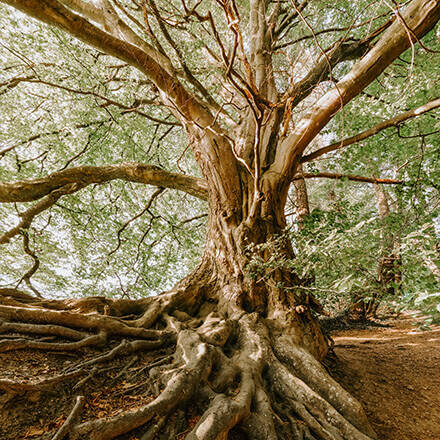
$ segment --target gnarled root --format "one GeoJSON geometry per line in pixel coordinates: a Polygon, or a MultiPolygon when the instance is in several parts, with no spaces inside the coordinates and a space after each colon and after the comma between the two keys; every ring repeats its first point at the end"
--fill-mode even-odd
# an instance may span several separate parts
{"type": "Polygon", "coordinates": [[[206,380],[211,370],[213,359],[213,351],[208,344],[202,342],[195,332],[184,330],[179,335],[177,346],[176,357],[184,364],[174,372],[169,379],[165,388],[162,392],[153,402],[134,411],[123,412],[114,417],[87,422],[78,426],[74,430],[74,435],[78,438],[88,438],[92,440],[104,440],[111,439],[144,424],[156,415],[163,416],[191,397],[199,384],[206,380]]]}
{"type": "Polygon", "coordinates": [[[69,423],[70,437],[76,439],[109,440],[135,430],[137,435],[150,440],[162,432],[177,434],[184,432],[186,440],[226,440],[232,429],[235,438],[258,440],[298,439],[333,440],[371,440],[375,437],[358,402],[339,386],[313,356],[290,338],[291,332],[281,332],[256,313],[221,313],[214,302],[196,309],[193,302],[186,308],[184,299],[169,294],[156,300],[150,298],[132,307],[124,303],[113,306],[109,300],[94,302],[106,306],[107,314],[98,313],[84,314],[72,309],[72,302],[63,309],[60,301],[51,309],[33,302],[22,306],[0,305],[0,334],[6,335],[0,342],[0,352],[35,349],[59,352],[93,351],[92,355],[69,367],[59,374],[37,383],[0,379],[0,390],[13,396],[35,390],[44,393],[78,377],[93,372],[81,384],[87,407],[93,404],[90,396],[94,381],[104,384],[105,374],[118,370],[109,380],[116,389],[114,396],[127,396],[127,391],[137,390],[136,403],[131,408],[96,418],[93,412],[83,414],[83,419],[69,423]],[[32,340],[36,335],[53,337],[55,341],[32,340]],[[129,363],[121,357],[135,355],[129,363]],[[109,310],[118,310],[118,316],[111,316],[109,310]],[[122,314],[130,310],[130,316],[124,319],[122,314]],[[185,414],[186,408],[188,420],[175,414],[185,414]],[[106,363],[106,367],[99,371],[97,366],[106,363]],[[138,383],[125,383],[135,379],[138,383]]]}

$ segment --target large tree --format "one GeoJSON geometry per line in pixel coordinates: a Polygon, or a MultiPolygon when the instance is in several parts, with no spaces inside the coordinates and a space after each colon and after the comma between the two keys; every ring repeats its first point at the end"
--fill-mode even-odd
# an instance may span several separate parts
{"type": "MultiPolygon", "coordinates": [[[[429,51],[422,39],[440,20],[440,1],[378,2],[334,2],[231,1],[165,2],[126,0],[4,0],[0,1],[97,49],[96,58],[105,57],[115,70],[108,82],[127,89],[129,103],[93,90],[78,89],[60,76],[52,79],[39,75],[37,66],[27,60],[27,73],[13,76],[2,85],[9,90],[21,85],[38,85],[94,98],[102,107],[115,106],[127,113],[134,112],[161,126],[179,126],[180,142],[190,148],[201,177],[169,171],[149,163],[128,162],[70,167],[76,155],[62,169],[38,178],[0,183],[0,203],[36,202],[20,213],[20,222],[0,235],[2,245],[22,235],[25,251],[35,262],[22,279],[38,294],[30,281],[40,262],[29,244],[29,229],[35,218],[65,198],[94,184],[103,184],[117,179],[157,186],[145,210],[165,188],[176,189],[208,202],[206,242],[199,266],[167,292],[138,300],[94,298],[75,301],[37,300],[15,289],[3,289],[0,309],[3,331],[53,335],[76,342],[48,342],[6,339],[0,343],[1,351],[29,348],[48,350],[71,350],[105,344],[110,337],[128,338],[109,352],[106,359],[163,346],[176,346],[173,356],[150,376],[160,385],[155,399],[143,406],[111,417],[89,420],[73,426],[73,437],[109,440],[169,414],[193,397],[198,399],[203,412],[187,439],[226,439],[232,427],[246,439],[369,439],[375,436],[360,405],[330,377],[320,363],[329,350],[328,340],[311,312],[315,301],[301,289],[302,279],[286,265],[265,263],[293,260],[294,249],[283,233],[286,227],[285,206],[293,181],[318,175],[302,173],[302,165],[439,107],[439,98],[402,113],[362,133],[318,149],[305,151],[335,117],[344,117],[344,108],[409,49],[411,66],[420,46],[429,51]],[[119,75],[119,70],[129,67],[141,73],[119,75]],[[139,86],[146,86],[146,96],[136,97],[139,86]],[[124,62],[115,66],[114,57],[124,62]],[[93,309],[99,314],[82,314],[93,309]]],[[[364,176],[345,176],[350,179],[374,183],[402,183],[395,179],[364,176]]],[[[10,12],[11,22],[21,23],[22,17],[10,12]]],[[[335,174],[321,172],[320,177],[341,178],[335,174]]],[[[2,157],[15,147],[7,147],[0,152],[2,157]]],[[[2,384],[12,392],[14,384],[2,384]]]]}

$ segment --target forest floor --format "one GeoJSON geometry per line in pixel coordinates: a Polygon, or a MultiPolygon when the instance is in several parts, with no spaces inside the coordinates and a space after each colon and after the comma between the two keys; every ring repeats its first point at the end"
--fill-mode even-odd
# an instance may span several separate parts
{"type": "MultiPolygon", "coordinates": [[[[408,314],[403,314],[397,319],[380,321],[380,326],[368,326],[364,329],[355,328],[333,331],[336,357],[327,362],[333,376],[351,393],[361,401],[380,440],[440,440],[440,327],[434,327],[429,331],[420,331],[415,325],[416,319],[408,314]]],[[[84,420],[115,414],[122,409],[133,409],[152,400],[159,391],[149,388],[148,367],[172,354],[165,349],[142,355],[117,359],[96,369],[91,368],[83,375],[38,389],[23,390],[9,395],[0,389],[0,440],[50,440],[64,421],[71,410],[76,395],[81,394],[85,396],[86,402],[80,417],[84,420]]],[[[37,383],[73,371],[78,364],[101,354],[99,350],[91,349],[86,351],[78,359],[78,354],[27,350],[0,353],[0,385],[6,381],[26,383],[37,383]]],[[[197,408],[190,405],[184,410],[179,410],[172,417],[180,420],[180,431],[159,435],[158,440],[183,440],[200,417],[197,408]]],[[[141,428],[119,439],[132,440],[141,438],[146,428],[141,428]]]]}
{"type": "Polygon", "coordinates": [[[331,365],[332,375],[353,395],[363,404],[368,417],[380,440],[440,440],[440,327],[431,327],[431,330],[420,331],[416,325],[422,320],[409,314],[402,314],[397,318],[380,322],[387,327],[370,327],[366,329],[353,329],[333,331],[332,336],[335,341],[335,351],[337,358],[331,365]]]}

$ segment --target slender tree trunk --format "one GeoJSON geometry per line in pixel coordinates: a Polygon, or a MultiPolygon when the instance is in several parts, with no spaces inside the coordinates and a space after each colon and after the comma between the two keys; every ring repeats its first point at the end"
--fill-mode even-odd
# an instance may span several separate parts
{"type": "Polygon", "coordinates": [[[401,257],[399,253],[399,245],[397,233],[390,230],[390,225],[387,224],[391,210],[389,195],[382,186],[376,183],[375,188],[376,202],[379,218],[382,224],[380,248],[380,254],[377,271],[377,281],[381,289],[381,293],[374,292],[370,301],[364,302],[361,297],[354,301],[351,307],[351,314],[358,319],[365,319],[375,316],[383,295],[397,295],[399,290],[399,285],[402,277],[401,270],[401,257]]]}
{"type": "MultiPolygon", "coordinates": [[[[309,201],[306,182],[304,178],[300,178],[293,181],[295,192],[296,217],[296,221],[299,229],[303,229],[304,225],[304,220],[310,213],[309,201]]],[[[299,174],[303,174],[303,165],[300,163],[297,168],[296,173],[299,174]]]]}

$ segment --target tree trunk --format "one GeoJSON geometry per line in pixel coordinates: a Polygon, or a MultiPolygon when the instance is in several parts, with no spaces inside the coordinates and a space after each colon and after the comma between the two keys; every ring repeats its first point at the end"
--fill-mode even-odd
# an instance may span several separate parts
{"type": "Polygon", "coordinates": [[[357,319],[367,319],[376,316],[376,313],[382,299],[383,295],[397,295],[402,277],[401,268],[401,257],[399,253],[399,241],[395,233],[391,231],[387,222],[391,209],[389,201],[390,195],[376,182],[375,187],[376,201],[379,218],[382,224],[380,251],[380,257],[377,270],[377,282],[381,289],[381,293],[375,292],[372,295],[372,299],[366,302],[361,297],[355,298],[350,308],[350,314],[357,319]]]}
{"type": "MultiPolygon", "coordinates": [[[[304,178],[300,178],[293,181],[295,192],[296,217],[296,221],[299,229],[302,229],[304,226],[304,220],[310,213],[309,201],[306,182],[304,178]]],[[[297,168],[296,173],[303,175],[303,165],[300,163],[297,168]]]]}
{"type": "MultiPolygon", "coordinates": [[[[158,384],[153,400],[144,406],[109,417],[84,421],[72,427],[73,438],[97,440],[112,439],[139,427],[156,430],[155,417],[164,418],[184,407],[189,398],[194,400],[201,417],[185,438],[189,440],[225,440],[231,428],[242,439],[328,439],[367,440],[375,437],[361,406],[331,378],[319,362],[327,353],[327,340],[311,313],[303,296],[294,289],[299,284],[296,275],[278,263],[293,257],[292,246],[282,235],[284,227],[283,198],[271,192],[267,184],[264,200],[252,224],[242,218],[242,212],[248,211],[248,206],[242,206],[240,213],[219,202],[218,193],[210,189],[210,214],[206,248],[199,266],[170,292],[134,302],[101,298],[87,298],[76,301],[55,301],[39,302],[22,295],[11,296],[11,291],[0,295],[1,304],[2,331],[17,331],[27,334],[49,334],[64,338],[76,338],[76,342],[1,341],[0,351],[28,348],[56,351],[78,350],[90,346],[105,346],[108,338],[123,337],[128,339],[104,354],[82,364],[88,366],[125,355],[163,347],[176,347],[168,362],[150,369],[149,382],[158,384]],[[121,318],[130,314],[138,315],[135,319],[121,318]],[[83,314],[94,310],[98,314],[83,314]]],[[[247,200],[251,189],[242,184],[241,200],[247,200]]],[[[8,389],[21,386],[8,383],[8,389]]]]}

